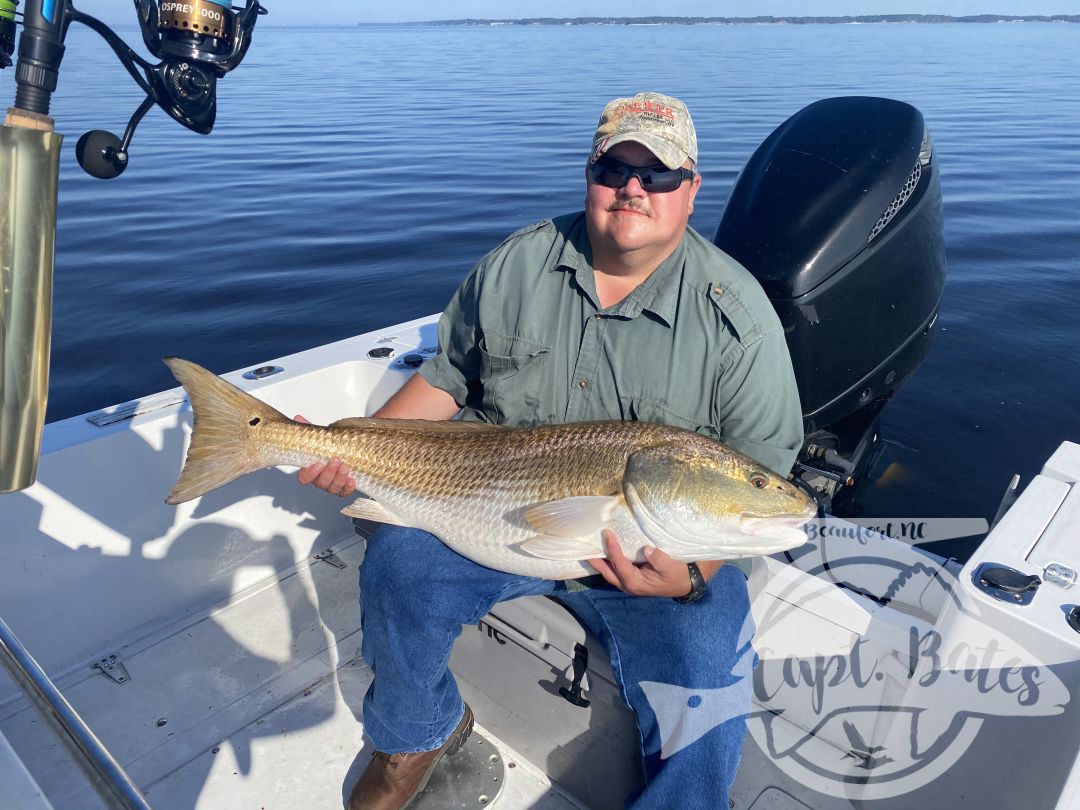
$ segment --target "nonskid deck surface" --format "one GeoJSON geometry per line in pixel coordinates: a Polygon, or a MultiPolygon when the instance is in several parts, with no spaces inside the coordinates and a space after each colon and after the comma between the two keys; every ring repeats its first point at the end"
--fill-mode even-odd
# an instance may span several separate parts
{"type": "MultiPolygon", "coordinates": [[[[122,685],[91,669],[60,682],[66,697],[142,789],[156,810],[199,808],[341,808],[349,790],[371,756],[372,744],[364,737],[359,713],[372,672],[360,659],[356,575],[364,544],[357,539],[335,548],[336,560],[346,568],[315,560],[247,589],[222,608],[178,624],[154,639],[121,652],[120,659],[127,677],[122,685]]],[[[20,701],[0,709],[0,728],[55,806],[97,810],[102,805],[65,753],[43,727],[33,710],[20,701]]],[[[480,717],[476,728],[494,743],[507,766],[499,807],[561,810],[580,806],[560,793],[540,770],[485,732],[480,717]]]]}
{"type": "MultiPolygon", "coordinates": [[[[188,808],[304,808],[336,810],[346,804],[348,792],[370,759],[372,747],[354,713],[353,697],[362,696],[370,680],[370,671],[358,659],[339,669],[333,678],[325,680],[226,740],[216,753],[211,749],[155,785],[148,793],[148,799],[157,810],[188,808]],[[330,704],[334,712],[326,717],[330,704]]],[[[544,810],[571,810],[582,807],[558,791],[541,771],[477,725],[469,744],[493,745],[506,767],[500,770],[505,780],[494,806],[487,801],[488,795],[478,792],[471,806],[544,810]]],[[[454,767],[465,751],[444,762],[441,767],[454,767]]],[[[423,806],[446,808],[435,797],[423,806]]],[[[487,789],[493,797],[501,786],[492,783],[487,789]]],[[[439,787],[435,777],[426,792],[431,793],[439,787]]]]}

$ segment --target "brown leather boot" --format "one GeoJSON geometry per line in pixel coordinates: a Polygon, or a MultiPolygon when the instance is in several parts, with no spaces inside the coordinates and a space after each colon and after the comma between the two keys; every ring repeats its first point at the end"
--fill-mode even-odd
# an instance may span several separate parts
{"type": "Polygon", "coordinates": [[[463,717],[447,741],[440,747],[432,751],[400,754],[376,753],[351,792],[348,806],[349,810],[401,810],[409,806],[426,785],[437,764],[444,755],[452,755],[461,748],[472,731],[474,718],[471,708],[466,704],[463,717]]]}

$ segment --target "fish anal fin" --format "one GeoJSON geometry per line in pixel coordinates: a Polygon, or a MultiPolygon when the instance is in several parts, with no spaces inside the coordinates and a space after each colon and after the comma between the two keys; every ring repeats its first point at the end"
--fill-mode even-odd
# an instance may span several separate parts
{"type": "Polygon", "coordinates": [[[539,535],[522,542],[520,546],[521,550],[539,559],[566,561],[578,561],[606,557],[606,553],[602,547],[598,537],[594,540],[589,538],[570,538],[546,535],[539,535]]]}
{"type": "Polygon", "coordinates": [[[577,538],[594,533],[611,520],[612,515],[621,502],[621,496],[577,496],[541,503],[529,508],[523,514],[525,521],[545,535],[553,535],[566,538],[577,538]]]}
{"type": "Polygon", "coordinates": [[[350,505],[342,509],[340,513],[348,517],[406,527],[411,525],[387,510],[376,501],[368,498],[359,498],[350,505]]]}

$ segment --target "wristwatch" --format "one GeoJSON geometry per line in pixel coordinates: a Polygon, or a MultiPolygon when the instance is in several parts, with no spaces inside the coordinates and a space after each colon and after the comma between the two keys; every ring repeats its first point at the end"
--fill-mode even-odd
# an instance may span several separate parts
{"type": "Polygon", "coordinates": [[[674,601],[680,604],[690,603],[698,600],[705,595],[706,583],[702,574],[696,563],[691,562],[687,564],[691,585],[691,589],[686,595],[679,597],[673,597],[674,601]]]}

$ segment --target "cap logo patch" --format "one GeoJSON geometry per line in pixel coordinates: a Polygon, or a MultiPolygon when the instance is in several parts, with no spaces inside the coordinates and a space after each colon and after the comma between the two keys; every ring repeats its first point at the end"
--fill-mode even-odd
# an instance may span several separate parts
{"type": "Polygon", "coordinates": [[[663,121],[665,118],[674,123],[675,114],[672,108],[654,101],[642,100],[634,100],[626,105],[623,109],[627,113],[639,114],[657,121],[663,121]]]}

